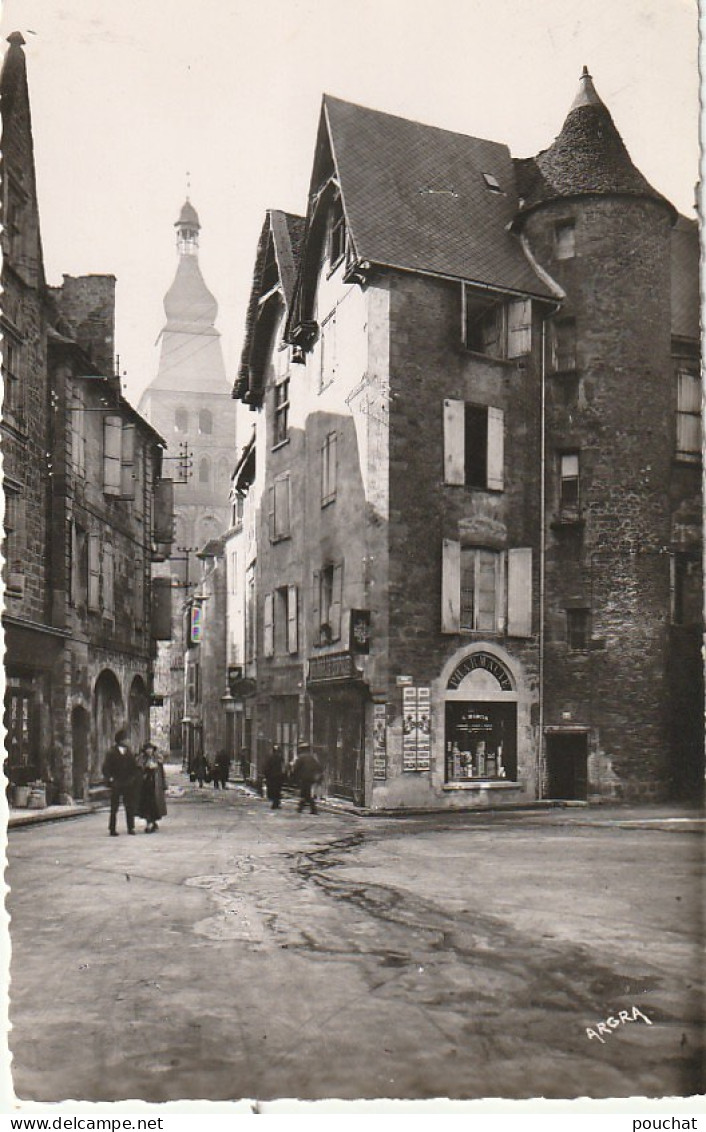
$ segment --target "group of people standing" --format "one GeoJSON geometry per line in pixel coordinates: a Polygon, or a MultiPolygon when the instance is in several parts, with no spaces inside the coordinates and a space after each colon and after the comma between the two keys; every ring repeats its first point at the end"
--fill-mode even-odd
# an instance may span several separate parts
{"type": "Polygon", "coordinates": [[[286,766],[281,747],[277,744],[273,744],[273,748],[264,765],[263,772],[268,799],[273,810],[281,808],[282,791],[286,783],[299,788],[298,812],[302,812],[307,804],[312,814],[318,813],[312,788],[323,780],[323,771],[320,763],[307,742],[301,741],[299,745],[297,759],[286,766]]]}
{"type": "Polygon", "coordinates": [[[230,758],[225,750],[220,750],[211,764],[202,753],[196,754],[193,759],[190,770],[191,781],[198,781],[199,787],[203,787],[204,781],[213,783],[215,789],[226,789],[230,770],[230,758]]]}
{"type": "Polygon", "coordinates": [[[158,831],[158,821],[167,814],[165,791],[166,786],[163,762],[155,744],[147,741],[136,756],[129,744],[127,730],[121,729],[115,733],[115,741],[106,754],[102,769],[103,776],[110,786],[109,836],[118,836],[117,825],[117,816],[121,801],[124,805],[128,834],[135,835],[135,816],[145,819],[145,834],[158,831]]]}

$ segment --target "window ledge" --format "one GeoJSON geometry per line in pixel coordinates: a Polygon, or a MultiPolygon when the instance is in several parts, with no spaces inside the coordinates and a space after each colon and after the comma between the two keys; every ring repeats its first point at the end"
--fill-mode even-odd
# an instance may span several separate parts
{"type": "Polygon", "coordinates": [[[476,358],[485,362],[507,368],[513,368],[520,358],[529,356],[526,354],[514,358],[496,357],[496,356],[485,354],[479,351],[473,350],[462,343],[463,348],[463,352],[471,357],[476,358]]]}
{"type": "Polygon", "coordinates": [[[470,780],[458,782],[445,783],[442,789],[449,792],[458,791],[489,790],[499,790],[522,789],[523,787],[521,783],[514,781],[506,780],[470,780]]]}
{"type": "Polygon", "coordinates": [[[697,467],[700,467],[702,461],[702,457],[700,453],[676,453],[673,459],[673,463],[680,465],[685,465],[697,467]]]}
{"type": "Polygon", "coordinates": [[[552,377],[564,378],[577,377],[579,374],[578,368],[574,366],[573,368],[557,369],[549,369],[547,372],[547,376],[552,377]]]}
{"type": "Polygon", "coordinates": [[[271,451],[273,452],[277,451],[281,449],[290,443],[290,438],[288,435],[287,437],[273,445],[271,451]]]}

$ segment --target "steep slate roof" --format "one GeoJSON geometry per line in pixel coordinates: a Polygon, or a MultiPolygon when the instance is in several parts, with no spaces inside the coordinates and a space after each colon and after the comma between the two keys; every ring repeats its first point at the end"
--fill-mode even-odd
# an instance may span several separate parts
{"type": "Polygon", "coordinates": [[[672,312],[672,335],[698,340],[700,333],[699,259],[700,253],[698,223],[680,215],[671,233],[671,290],[672,312]]]}
{"type": "Polygon", "coordinates": [[[358,260],[384,266],[444,276],[543,297],[551,294],[527,261],[519,239],[507,229],[519,207],[514,167],[509,150],[504,144],[483,140],[372,110],[325,95],[322,106],[340,186],[346,218],[358,260]],[[482,174],[490,174],[503,191],[492,191],[482,174]]]}
{"type": "Polygon", "coordinates": [[[288,310],[292,299],[300,261],[306,221],[303,217],[279,210],[268,210],[259,237],[256,254],[251,288],[246,317],[244,337],[238,374],[233,390],[233,397],[239,397],[243,389],[243,382],[249,381],[252,350],[260,300],[263,292],[263,279],[269,246],[272,242],[285,304],[288,310]]]}
{"type": "Polygon", "coordinates": [[[522,214],[547,201],[581,195],[625,195],[650,198],[663,204],[677,217],[673,206],[654,189],[634,165],[609,111],[598,95],[588,72],[584,66],[579,89],[560,133],[551,146],[533,158],[515,161],[522,200],[522,214]]]}

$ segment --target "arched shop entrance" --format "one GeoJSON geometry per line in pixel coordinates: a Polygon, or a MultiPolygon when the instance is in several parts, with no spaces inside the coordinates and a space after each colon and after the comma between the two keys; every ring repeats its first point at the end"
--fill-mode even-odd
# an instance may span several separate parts
{"type": "Polygon", "coordinates": [[[465,656],[452,671],[445,690],[445,783],[450,784],[473,782],[515,782],[518,777],[518,700],[516,684],[508,667],[496,657],[486,651],[478,651],[465,656]]]}
{"type": "Polygon", "coordinates": [[[93,751],[89,773],[93,780],[100,778],[102,762],[108,749],[114,741],[115,732],[125,724],[123,699],[118,679],[111,670],[106,669],[101,672],[96,681],[94,695],[94,732],[96,739],[96,747],[93,751]]]}
{"type": "Polygon", "coordinates": [[[89,745],[90,719],[88,711],[79,705],[72,709],[71,720],[72,748],[72,793],[74,798],[80,799],[84,798],[89,778],[89,745]]]}
{"type": "Polygon", "coordinates": [[[128,725],[130,736],[130,741],[134,750],[138,751],[141,745],[147,741],[149,728],[149,698],[146,686],[141,677],[135,676],[130,687],[128,702],[128,725]]]}

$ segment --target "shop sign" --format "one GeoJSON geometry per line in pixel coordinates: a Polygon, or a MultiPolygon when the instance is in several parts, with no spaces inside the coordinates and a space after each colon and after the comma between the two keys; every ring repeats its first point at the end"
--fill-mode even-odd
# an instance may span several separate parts
{"type": "Polygon", "coordinates": [[[368,655],[370,648],[371,626],[370,627],[371,616],[369,610],[361,610],[353,609],[350,614],[350,631],[349,638],[351,651],[355,653],[368,655]]]}
{"type": "Polygon", "coordinates": [[[373,709],[373,777],[377,780],[383,780],[387,777],[386,754],[386,703],[375,703],[373,709]]]}
{"type": "Polygon", "coordinates": [[[403,691],[403,771],[408,772],[428,771],[430,767],[430,688],[404,686],[403,691]]]}
{"type": "Polygon", "coordinates": [[[330,654],[309,659],[308,682],[312,683],[328,681],[358,680],[362,678],[362,673],[356,666],[353,657],[349,652],[330,654]]]}
{"type": "Polygon", "coordinates": [[[454,690],[458,688],[465,677],[477,669],[482,669],[489,672],[497,681],[503,691],[513,691],[509,675],[503,665],[492,656],[482,652],[464,658],[452,674],[447,685],[448,689],[454,690]]]}
{"type": "Polygon", "coordinates": [[[396,685],[399,687],[405,686],[412,685],[413,681],[412,676],[406,675],[398,675],[396,678],[396,685]]]}

